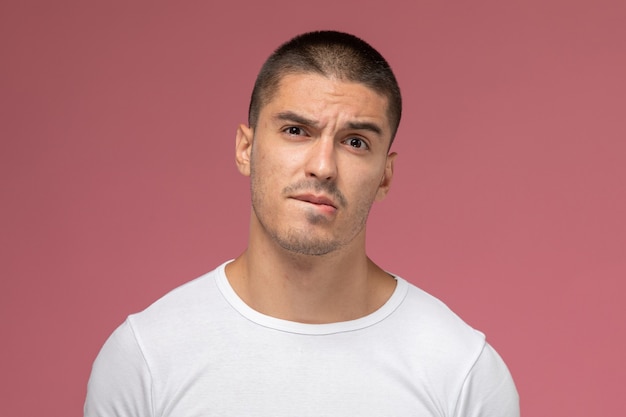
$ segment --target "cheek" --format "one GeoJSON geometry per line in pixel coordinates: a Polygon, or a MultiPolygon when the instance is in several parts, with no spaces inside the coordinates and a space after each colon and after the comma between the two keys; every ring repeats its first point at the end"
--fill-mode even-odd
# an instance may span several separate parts
{"type": "Polygon", "coordinates": [[[252,151],[251,157],[259,167],[270,169],[277,169],[291,165],[293,165],[297,158],[297,153],[290,149],[286,148],[275,141],[261,144],[256,143],[252,151]]]}
{"type": "Polygon", "coordinates": [[[289,179],[289,175],[294,165],[293,161],[293,156],[285,155],[283,151],[279,150],[272,150],[260,148],[254,150],[251,157],[251,169],[252,183],[256,190],[269,193],[273,193],[277,189],[279,190],[286,186],[289,179]]]}
{"type": "Polygon", "coordinates": [[[379,164],[376,164],[376,169],[372,169],[371,165],[362,168],[356,179],[360,182],[360,186],[364,188],[364,189],[373,190],[377,189],[381,184],[384,176],[384,167],[379,164]]]}
{"type": "Polygon", "coordinates": [[[382,172],[380,176],[369,173],[363,173],[360,177],[357,173],[351,183],[346,185],[351,191],[354,200],[360,202],[360,204],[371,204],[375,199],[381,182],[382,172]]]}

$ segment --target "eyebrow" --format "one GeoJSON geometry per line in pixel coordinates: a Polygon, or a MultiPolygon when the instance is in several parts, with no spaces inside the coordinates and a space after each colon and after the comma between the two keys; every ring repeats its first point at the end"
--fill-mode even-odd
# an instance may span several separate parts
{"type": "Polygon", "coordinates": [[[319,124],[319,122],[309,119],[303,116],[297,114],[291,111],[279,112],[275,117],[276,119],[286,121],[293,122],[307,126],[317,127],[319,124]]]}
{"type": "MultiPolygon", "coordinates": [[[[276,119],[286,121],[293,122],[307,126],[316,127],[319,125],[319,122],[305,117],[294,112],[291,111],[279,112],[275,117],[276,119]]],[[[374,123],[368,122],[358,122],[352,121],[347,124],[347,129],[358,130],[363,130],[370,131],[382,137],[382,128],[378,125],[374,123]]]]}
{"type": "Polygon", "coordinates": [[[365,130],[370,131],[377,134],[378,136],[382,135],[382,130],[377,124],[366,122],[351,122],[347,124],[350,129],[359,130],[365,130]]]}

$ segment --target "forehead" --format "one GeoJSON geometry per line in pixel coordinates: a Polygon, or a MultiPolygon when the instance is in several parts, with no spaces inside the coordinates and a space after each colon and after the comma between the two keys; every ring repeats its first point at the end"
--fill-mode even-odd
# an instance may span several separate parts
{"type": "Polygon", "coordinates": [[[275,111],[298,111],[307,113],[308,115],[322,118],[336,116],[340,114],[344,117],[360,119],[371,119],[382,125],[388,131],[389,123],[388,111],[389,107],[388,98],[362,83],[347,81],[314,73],[293,73],[284,75],[280,80],[276,89],[261,109],[260,118],[271,116],[275,111]]]}

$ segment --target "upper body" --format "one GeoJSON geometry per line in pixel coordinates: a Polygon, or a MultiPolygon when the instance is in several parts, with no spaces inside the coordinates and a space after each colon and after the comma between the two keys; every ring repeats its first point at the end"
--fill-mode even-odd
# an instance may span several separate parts
{"type": "Polygon", "coordinates": [[[107,341],[95,363],[85,406],[86,417],[136,417],[245,416],[274,417],[278,416],[443,417],[518,417],[518,400],[514,385],[506,366],[480,333],[465,324],[442,303],[399,277],[393,293],[379,309],[361,318],[337,323],[309,324],[277,319],[250,308],[231,287],[223,266],[174,290],[140,313],[129,316],[107,341]]]}
{"type": "MultiPolygon", "coordinates": [[[[223,279],[246,307],[266,317],[302,325],[329,325],[357,321],[378,312],[397,294],[399,281],[368,259],[365,248],[366,221],[372,204],[386,196],[391,186],[396,155],[390,148],[400,120],[401,98],[395,77],[384,58],[370,46],[354,36],[335,32],[315,32],[296,37],[279,48],[265,63],[257,79],[251,100],[248,125],[239,125],[236,137],[236,162],[240,173],[250,177],[252,204],[248,245],[244,253],[224,267],[223,279]]],[[[444,355],[434,358],[443,366],[448,361],[459,366],[454,375],[464,374],[471,380],[472,373],[462,368],[491,350],[474,342],[463,364],[456,363],[445,338],[428,340],[433,334],[426,332],[416,339],[407,338],[406,343],[432,344],[433,351],[444,355]]],[[[281,353],[268,364],[279,368],[302,352],[301,360],[316,364],[322,363],[316,349],[289,350],[290,344],[279,337],[267,340],[264,335],[262,349],[281,353]]],[[[203,372],[200,378],[231,385],[234,390],[248,389],[249,385],[234,384],[246,376],[226,373],[219,366],[213,376],[213,363],[204,368],[189,368],[190,373],[203,372]]],[[[373,359],[400,355],[399,361],[413,367],[427,366],[412,353],[417,347],[407,346],[407,351],[396,351],[388,343],[378,352],[369,351],[373,359]]],[[[401,333],[413,334],[412,321],[428,318],[427,312],[418,309],[400,326],[391,326],[393,332],[370,337],[403,337],[401,333]]],[[[381,387],[366,368],[358,375],[362,395],[383,400],[383,396],[373,394],[381,387]]],[[[328,374],[328,382],[340,397],[354,370],[348,367],[328,374]]],[[[431,396],[458,383],[444,379],[431,380],[427,371],[425,385],[438,383],[424,393],[408,390],[407,394],[431,396]]],[[[263,380],[264,387],[274,396],[283,395],[283,379],[263,380]]],[[[389,370],[391,379],[410,377],[396,362],[389,370]]],[[[341,339],[332,338],[312,338],[316,341],[329,340],[327,348],[342,351],[341,339]]],[[[182,345],[194,346],[194,332],[179,340],[182,345]]],[[[127,324],[120,337],[128,343],[133,325],[127,324]]],[[[275,375],[295,381],[302,377],[287,371],[275,375]]],[[[186,395],[187,385],[168,391],[173,395],[186,395]]],[[[134,355],[141,355],[157,346],[146,345],[145,350],[140,345],[134,355]]],[[[458,397],[447,395],[433,401],[460,401],[458,397]]],[[[466,331],[452,325],[451,334],[466,331]]],[[[164,327],[162,337],[168,339],[169,328],[164,327]]],[[[445,410],[456,410],[456,405],[446,404],[445,410]]],[[[445,411],[435,415],[454,415],[445,411]]],[[[202,354],[194,349],[189,355],[202,354]]],[[[489,396],[487,390],[478,397],[489,396]]],[[[302,395],[292,398],[301,402],[302,395]]],[[[159,343],[161,336],[150,342],[159,343]]],[[[349,339],[354,345],[358,339],[349,339]]]]}

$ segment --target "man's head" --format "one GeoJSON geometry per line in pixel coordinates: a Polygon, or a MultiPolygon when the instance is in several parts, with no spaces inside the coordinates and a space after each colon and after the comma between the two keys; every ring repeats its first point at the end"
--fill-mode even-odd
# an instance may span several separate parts
{"type": "Polygon", "coordinates": [[[289,74],[306,73],[313,73],[329,77],[334,77],[343,81],[360,83],[387,98],[388,104],[387,112],[392,132],[391,141],[393,141],[401,116],[402,105],[400,91],[394,75],[386,60],[370,45],[353,35],[334,31],[317,31],[300,35],[282,45],[270,56],[263,66],[256,80],[251,99],[248,121],[251,128],[256,126],[261,108],[271,100],[276,92],[283,77],[289,74]]]}
{"type": "Polygon", "coordinates": [[[396,80],[384,59],[368,45],[354,36],[335,32],[315,32],[297,37],[281,47],[266,62],[257,80],[252,98],[249,125],[239,125],[237,132],[236,159],[240,173],[251,177],[252,212],[250,234],[250,246],[276,245],[292,254],[321,256],[332,253],[356,253],[364,250],[366,222],[372,203],[384,199],[390,188],[396,154],[388,151],[399,121],[401,102],[396,80]]]}

